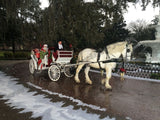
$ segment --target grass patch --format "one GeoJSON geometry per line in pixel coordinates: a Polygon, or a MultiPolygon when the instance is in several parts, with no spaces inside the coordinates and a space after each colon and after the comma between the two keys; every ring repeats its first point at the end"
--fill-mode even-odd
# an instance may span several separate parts
{"type": "Polygon", "coordinates": [[[4,55],[2,51],[0,51],[0,57],[3,57],[4,55]]]}
{"type": "Polygon", "coordinates": [[[14,53],[10,51],[0,51],[0,59],[6,60],[4,59],[8,60],[12,60],[12,59],[14,60],[19,59],[17,60],[21,59],[19,60],[24,59],[29,59],[30,57],[30,52],[26,51],[17,51],[14,53]]]}

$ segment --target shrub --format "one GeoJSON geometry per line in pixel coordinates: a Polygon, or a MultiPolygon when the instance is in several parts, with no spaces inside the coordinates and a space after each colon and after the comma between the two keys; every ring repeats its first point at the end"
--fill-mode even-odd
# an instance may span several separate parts
{"type": "Polygon", "coordinates": [[[29,53],[27,52],[17,52],[14,54],[14,58],[27,58],[25,59],[29,58],[29,53]]]}
{"type": "Polygon", "coordinates": [[[3,55],[4,53],[4,58],[8,58],[6,59],[10,58],[13,58],[14,57],[13,52],[4,52],[3,55]]]}
{"type": "Polygon", "coordinates": [[[9,51],[5,51],[3,54],[3,58],[6,59],[29,59],[30,57],[30,52],[22,52],[24,51],[16,52],[14,53],[9,51]]]}
{"type": "Polygon", "coordinates": [[[151,74],[150,78],[155,79],[160,79],[160,73],[155,73],[151,74]]]}

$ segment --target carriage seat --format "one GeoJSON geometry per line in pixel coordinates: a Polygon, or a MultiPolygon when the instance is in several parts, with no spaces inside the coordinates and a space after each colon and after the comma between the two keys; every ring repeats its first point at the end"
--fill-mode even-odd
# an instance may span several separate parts
{"type": "Polygon", "coordinates": [[[37,59],[41,58],[40,57],[40,50],[37,48],[36,48],[32,50],[31,53],[31,54],[36,56],[37,59]]]}
{"type": "Polygon", "coordinates": [[[57,50],[57,51],[53,53],[52,57],[53,61],[56,61],[58,63],[66,63],[70,62],[71,58],[72,60],[73,55],[73,51],[61,50],[57,50]]]}

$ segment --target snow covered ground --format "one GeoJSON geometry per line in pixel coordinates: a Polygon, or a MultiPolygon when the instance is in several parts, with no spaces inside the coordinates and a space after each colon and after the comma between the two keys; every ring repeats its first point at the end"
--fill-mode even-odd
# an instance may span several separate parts
{"type": "MultiPolygon", "coordinates": [[[[56,102],[52,102],[50,98],[47,98],[45,94],[38,94],[36,91],[32,92],[28,89],[30,88],[25,87],[21,84],[18,84],[17,78],[14,78],[10,76],[8,76],[4,73],[0,71],[0,95],[4,96],[0,98],[0,100],[6,100],[5,104],[6,104],[15,109],[23,109],[20,113],[32,112],[32,118],[42,117],[42,120],[98,120],[100,119],[100,115],[93,113],[88,113],[86,109],[82,110],[81,108],[79,109],[73,109],[74,106],[70,105],[65,107],[62,106],[64,105],[63,101],[56,102]]],[[[36,89],[40,89],[44,92],[55,95],[58,95],[58,97],[67,98],[83,106],[86,106],[96,110],[104,111],[106,110],[105,108],[101,108],[93,105],[90,105],[86,104],[79,100],[77,100],[71,97],[66,96],[61,94],[55,93],[49,91],[43,90],[41,88],[30,83],[27,84],[36,88],[36,89]]],[[[115,120],[115,118],[106,117],[101,120],[115,120]]]]}

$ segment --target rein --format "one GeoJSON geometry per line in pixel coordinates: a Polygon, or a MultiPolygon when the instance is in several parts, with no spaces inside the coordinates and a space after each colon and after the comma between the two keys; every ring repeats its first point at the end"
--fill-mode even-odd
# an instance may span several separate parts
{"type": "Polygon", "coordinates": [[[131,51],[130,50],[128,47],[128,43],[129,44],[127,41],[126,48],[126,54],[125,59],[122,60],[122,67],[125,71],[125,65],[124,65],[127,60],[127,53],[131,51]]]}
{"type": "MultiPolygon", "coordinates": [[[[97,60],[98,65],[99,63],[99,68],[102,70],[103,69],[100,62],[104,63],[115,62],[123,62],[123,69],[124,67],[124,62],[125,62],[127,58],[128,46],[128,41],[125,48],[126,49],[126,53],[125,60],[123,58],[122,60],[118,59],[113,59],[115,58],[112,59],[110,58],[107,47],[102,51],[105,51],[106,55],[106,60],[102,61],[99,61],[100,59],[101,52],[98,51],[97,60]]],[[[111,56],[116,57],[114,55],[111,56]]]]}
{"type": "Polygon", "coordinates": [[[101,65],[99,59],[100,61],[100,54],[102,53],[98,52],[97,61],[97,62],[99,65],[100,69],[102,69],[101,65]]]}
{"type": "MultiPolygon", "coordinates": [[[[101,52],[98,52],[97,58],[97,62],[99,65],[99,67],[102,71],[103,67],[102,69],[99,59],[100,61],[100,56],[101,52]]],[[[110,57],[110,55],[109,57],[107,46],[104,51],[105,51],[106,55],[106,60],[111,58],[110,57]]]]}

